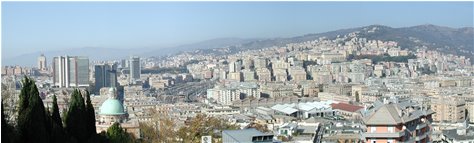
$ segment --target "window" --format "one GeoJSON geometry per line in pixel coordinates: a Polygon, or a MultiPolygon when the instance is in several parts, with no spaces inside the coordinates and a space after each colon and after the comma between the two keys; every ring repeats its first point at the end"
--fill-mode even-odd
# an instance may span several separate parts
{"type": "Polygon", "coordinates": [[[375,133],[376,131],[376,127],[371,127],[371,133],[375,133]]]}
{"type": "Polygon", "coordinates": [[[393,133],[394,131],[394,127],[388,127],[388,131],[389,133],[393,133]]]}
{"type": "Polygon", "coordinates": [[[388,143],[393,143],[393,140],[392,139],[388,139],[387,142],[388,143]]]}
{"type": "Polygon", "coordinates": [[[376,140],[373,140],[372,143],[376,143],[376,140]]]}

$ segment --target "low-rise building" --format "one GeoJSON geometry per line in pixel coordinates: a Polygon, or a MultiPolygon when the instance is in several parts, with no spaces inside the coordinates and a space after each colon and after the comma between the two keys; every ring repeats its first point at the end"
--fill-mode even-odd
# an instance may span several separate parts
{"type": "Polygon", "coordinates": [[[222,131],[222,139],[223,143],[271,143],[278,142],[273,139],[274,135],[272,134],[263,133],[253,128],[248,128],[250,129],[234,130],[226,130],[222,131]]]}

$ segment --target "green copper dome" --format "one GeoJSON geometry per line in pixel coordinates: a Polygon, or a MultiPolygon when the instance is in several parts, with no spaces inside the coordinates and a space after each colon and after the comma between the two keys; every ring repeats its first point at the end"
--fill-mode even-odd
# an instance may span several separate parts
{"type": "Polygon", "coordinates": [[[124,109],[122,104],[119,100],[115,99],[108,99],[104,102],[103,102],[101,107],[100,108],[100,113],[98,114],[105,115],[120,115],[125,114],[124,109]]]}

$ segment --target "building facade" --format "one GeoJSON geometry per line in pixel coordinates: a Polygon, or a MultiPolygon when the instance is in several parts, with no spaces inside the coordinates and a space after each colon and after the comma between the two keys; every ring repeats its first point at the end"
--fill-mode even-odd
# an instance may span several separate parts
{"type": "Polygon", "coordinates": [[[76,56],[61,56],[57,57],[54,57],[52,65],[53,67],[53,78],[54,86],[61,87],[88,87],[89,85],[89,61],[88,57],[76,56]]]}
{"type": "Polygon", "coordinates": [[[376,104],[363,113],[363,122],[367,129],[362,134],[366,142],[371,143],[386,143],[409,142],[424,143],[431,142],[430,137],[431,132],[432,128],[431,126],[433,110],[428,110],[420,107],[416,104],[412,102],[406,101],[407,102],[393,103],[383,104],[379,102],[381,104],[376,104]]]}
{"type": "Polygon", "coordinates": [[[37,64],[39,70],[44,71],[46,71],[48,69],[47,65],[47,61],[45,56],[43,55],[45,54],[41,54],[38,58],[38,64],[37,62],[38,66],[37,64]]]}
{"type": "Polygon", "coordinates": [[[131,83],[132,83],[140,79],[141,70],[140,57],[132,56],[134,57],[130,57],[129,65],[130,69],[130,75],[129,79],[131,83]]]}
{"type": "Polygon", "coordinates": [[[462,122],[466,119],[465,115],[466,105],[465,101],[461,99],[457,99],[453,97],[440,97],[436,98],[432,98],[431,103],[431,109],[437,113],[433,115],[433,120],[436,122],[447,122],[458,123],[462,122]]]}
{"type": "Polygon", "coordinates": [[[95,91],[93,91],[97,94],[99,93],[101,88],[106,87],[118,87],[117,74],[116,68],[117,68],[116,64],[108,65],[110,64],[102,64],[100,65],[96,65],[94,66],[95,72],[94,77],[95,75],[95,91]]]}

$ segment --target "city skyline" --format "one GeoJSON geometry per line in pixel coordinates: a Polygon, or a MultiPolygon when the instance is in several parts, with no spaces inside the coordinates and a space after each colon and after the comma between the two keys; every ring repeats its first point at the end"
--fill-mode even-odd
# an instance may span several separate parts
{"type": "Polygon", "coordinates": [[[2,6],[3,33],[2,59],[13,57],[34,52],[89,47],[112,48],[124,49],[143,48],[158,49],[223,37],[254,38],[267,38],[299,36],[311,33],[317,33],[340,29],[364,26],[375,24],[385,25],[393,27],[404,27],[425,24],[432,24],[457,28],[466,27],[472,27],[472,2],[364,2],[360,3],[352,2],[62,2],[61,2],[5,2],[2,6]]]}
{"type": "Polygon", "coordinates": [[[356,142],[361,143],[474,143],[474,46],[473,7],[471,2],[249,2],[76,2],[14,3],[8,2],[3,5],[4,34],[2,55],[15,56],[2,58],[1,78],[2,110],[2,143],[48,143],[91,142],[97,143],[174,142],[272,143],[289,142],[334,143],[356,142]]]}

